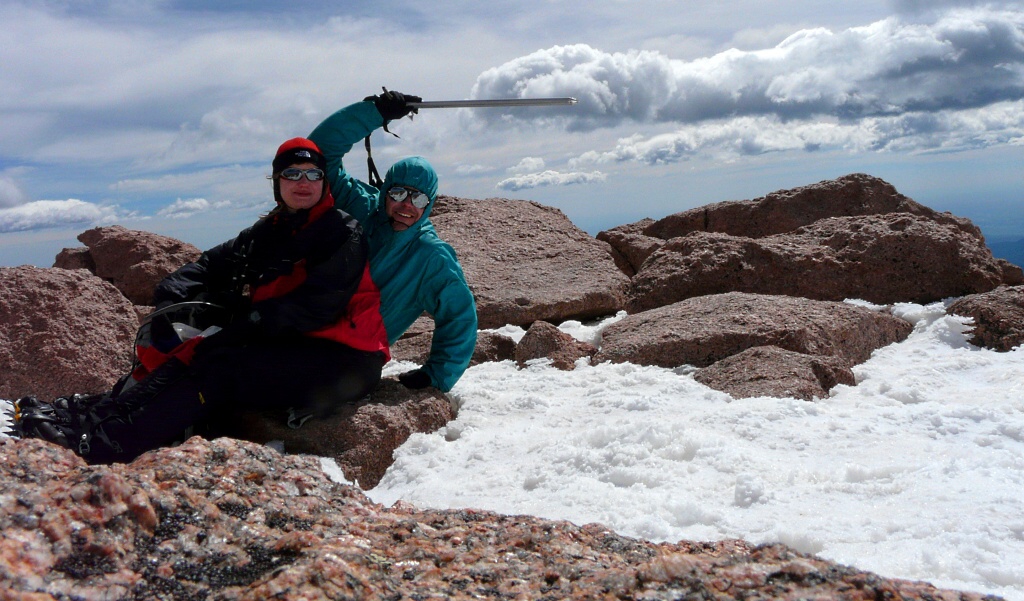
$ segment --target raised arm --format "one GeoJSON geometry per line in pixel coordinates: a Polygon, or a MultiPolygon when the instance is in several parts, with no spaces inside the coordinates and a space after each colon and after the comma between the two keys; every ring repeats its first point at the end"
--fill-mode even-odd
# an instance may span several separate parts
{"type": "Polygon", "coordinates": [[[368,184],[355,178],[346,170],[343,160],[344,156],[351,150],[352,146],[384,125],[384,120],[372,101],[361,101],[345,107],[332,114],[313,130],[309,137],[321,150],[327,160],[327,177],[337,206],[364,223],[376,207],[377,190],[368,184]]]}

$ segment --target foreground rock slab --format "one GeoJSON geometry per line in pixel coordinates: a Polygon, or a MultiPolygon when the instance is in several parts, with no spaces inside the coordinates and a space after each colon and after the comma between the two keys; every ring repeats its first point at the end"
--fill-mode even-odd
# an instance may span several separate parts
{"type": "Polygon", "coordinates": [[[793,599],[820,598],[860,600],[897,599],[980,601],[981,595],[937,589],[930,584],[885,578],[802,554],[781,545],[754,547],[743,542],[655,544],[619,536],[603,527],[469,510],[429,511],[402,504],[387,509],[371,502],[356,489],[329,481],[315,457],[283,455],[259,445],[224,438],[210,442],[195,437],[178,447],[147,453],[129,465],[89,466],[69,451],[40,441],[0,439],[0,590],[4,599],[208,599],[212,600],[445,599],[793,599]]]}
{"type": "Polygon", "coordinates": [[[616,267],[607,244],[596,240],[575,226],[561,211],[534,202],[502,199],[471,200],[442,196],[430,217],[440,235],[455,248],[476,301],[480,329],[497,328],[509,324],[526,327],[538,320],[560,322],[569,319],[583,320],[614,314],[623,308],[628,278],[616,267]]]}
{"type": "Polygon", "coordinates": [[[12,399],[30,395],[49,400],[61,395],[107,391],[130,368],[132,347],[139,319],[131,303],[112,285],[86,271],[23,266],[12,268],[0,268],[0,398],[12,399]]]}

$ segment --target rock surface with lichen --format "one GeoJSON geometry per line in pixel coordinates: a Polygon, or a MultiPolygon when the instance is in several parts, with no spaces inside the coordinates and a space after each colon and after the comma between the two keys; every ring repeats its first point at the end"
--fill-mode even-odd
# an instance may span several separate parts
{"type": "Polygon", "coordinates": [[[754,546],[742,541],[652,543],[620,536],[605,527],[471,510],[423,510],[401,503],[389,508],[373,503],[356,488],[331,481],[313,456],[282,455],[267,447],[229,439],[206,440],[194,438],[177,447],[147,453],[129,465],[89,466],[69,451],[40,441],[0,439],[0,599],[144,599],[277,600],[380,599],[832,599],[981,600],[981,595],[939,589],[929,584],[886,578],[794,551],[783,545],[754,546]]]}

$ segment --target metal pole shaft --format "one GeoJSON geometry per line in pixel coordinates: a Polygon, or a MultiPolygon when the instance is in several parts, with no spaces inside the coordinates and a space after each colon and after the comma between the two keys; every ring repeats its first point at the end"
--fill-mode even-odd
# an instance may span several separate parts
{"type": "Polygon", "coordinates": [[[450,101],[433,101],[411,102],[406,104],[417,109],[430,108],[479,108],[502,107],[533,106],[556,106],[573,105],[577,103],[577,99],[570,97],[557,98],[515,99],[456,100],[450,101]]]}

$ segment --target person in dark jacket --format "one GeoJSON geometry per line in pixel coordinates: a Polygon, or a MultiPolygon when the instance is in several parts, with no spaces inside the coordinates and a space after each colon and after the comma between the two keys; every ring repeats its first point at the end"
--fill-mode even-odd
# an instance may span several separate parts
{"type": "Polygon", "coordinates": [[[158,284],[154,299],[156,305],[146,338],[135,350],[140,365],[110,393],[89,397],[78,395],[43,404],[30,396],[16,402],[14,430],[19,436],[44,438],[71,448],[92,463],[129,461],[144,451],[173,443],[196,424],[221,419],[240,410],[282,410],[295,428],[310,417],[327,415],[339,406],[365,397],[379,382],[383,365],[391,358],[380,309],[380,293],[370,276],[367,241],[357,220],[336,207],[325,177],[326,159],[316,144],[302,137],[282,143],[273,162],[273,185],[276,207],[233,239],[204,252],[196,262],[185,265],[158,284]],[[190,301],[224,308],[230,322],[182,342],[163,313],[190,301]]]}
{"type": "Polygon", "coordinates": [[[371,274],[381,291],[383,317],[388,339],[392,344],[425,312],[433,318],[434,328],[429,356],[422,366],[400,375],[399,380],[409,388],[435,387],[442,391],[450,390],[466,370],[474,352],[478,326],[475,302],[453,248],[440,238],[429,218],[438,196],[438,177],[431,165],[422,157],[409,157],[396,162],[377,186],[355,179],[344,167],[343,158],[353,145],[387,123],[415,111],[409,104],[422,99],[387,91],[339,110],[323,121],[309,136],[323,151],[327,159],[327,176],[338,205],[361,222],[369,242],[371,274]]]}

